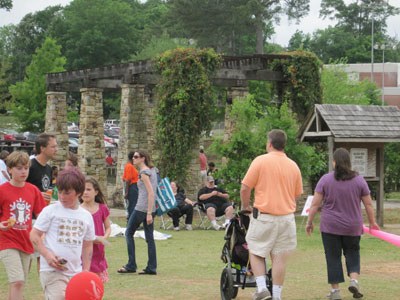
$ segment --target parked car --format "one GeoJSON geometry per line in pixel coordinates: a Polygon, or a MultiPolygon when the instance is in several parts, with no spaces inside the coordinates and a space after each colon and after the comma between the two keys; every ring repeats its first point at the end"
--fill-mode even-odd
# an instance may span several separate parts
{"type": "Polygon", "coordinates": [[[76,123],[72,122],[67,122],[67,125],[68,131],[79,131],[79,127],[76,123]]]}
{"type": "Polygon", "coordinates": [[[113,126],[116,127],[114,126],[119,126],[119,120],[115,119],[107,119],[106,121],[105,119],[104,125],[105,127],[109,127],[113,126]]]}
{"type": "Polygon", "coordinates": [[[38,134],[32,132],[26,131],[28,132],[24,132],[23,134],[28,142],[29,141],[35,142],[36,139],[38,134]]]}
{"type": "Polygon", "coordinates": [[[19,141],[26,140],[26,138],[23,133],[19,133],[16,131],[12,129],[4,129],[0,130],[3,132],[3,138],[4,140],[15,141],[19,141]]]}

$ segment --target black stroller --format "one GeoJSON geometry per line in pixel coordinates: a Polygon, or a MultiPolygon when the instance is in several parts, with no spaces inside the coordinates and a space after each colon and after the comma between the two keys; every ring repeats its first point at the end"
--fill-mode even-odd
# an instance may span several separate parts
{"type": "MultiPolygon", "coordinates": [[[[230,222],[225,233],[225,243],[222,250],[221,259],[226,264],[222,271],[220,282],[221,300],[230,300],[236,298],[239,288],[252,287],[256,287],[255,277],[253,276],[249,262],[249,254],[245,238],[250,220],[249,216],[244,212],[239,212],[230,222]]],[[[272,295],[272,283],[271,268],[267,274],[266,281],[268,288],[272,295]]]]}

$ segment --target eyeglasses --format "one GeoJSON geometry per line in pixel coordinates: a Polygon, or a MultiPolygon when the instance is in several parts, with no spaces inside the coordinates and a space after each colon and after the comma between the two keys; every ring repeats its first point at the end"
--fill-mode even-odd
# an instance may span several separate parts
{"type": "Polygon", "coordinates": [[[136,155],[134,155],[133,158],[136,159],[140,158],[140,156],[136,155]]]}

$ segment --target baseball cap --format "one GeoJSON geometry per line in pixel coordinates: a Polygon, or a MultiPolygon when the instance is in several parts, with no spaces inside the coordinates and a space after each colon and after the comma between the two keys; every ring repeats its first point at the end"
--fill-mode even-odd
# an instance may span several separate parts
{"type": "Polygon", "coordinates": [[[213,176],[207,176],[207,181],[210,182],[214,182],[214,180],[213,176]]]}

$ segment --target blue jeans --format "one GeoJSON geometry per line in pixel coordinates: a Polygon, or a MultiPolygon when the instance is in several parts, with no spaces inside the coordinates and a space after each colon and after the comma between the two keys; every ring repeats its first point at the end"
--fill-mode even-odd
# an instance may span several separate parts
{"type": "Polygon", "coordinates": [[[325,255],[327,264],[328,280],[328,284],[335,284],[340,283],[345,281],[344,279],[341,256],[342,258],[342,250],[344,255],[348,275],[351,273],[360,273],[360,236],[344,236],[331,234],[322,232],[322,239],[325,251],[325,255]]]}
{"type": "Polygon", "coordinates": [[[137,183],[134,183],[130,185],[128,191],[128,197],[127,214],[128,212],[127,219],[128,221],[136,206],[138,197],[138,190],[137,183]]]}
{"type": "MultiPolygon", "coordinates": [[[[148,248],[148,261],[145,270],[155,272],[157,268],[156,249],[153,232],[154,232],[154,222],[149,225],[147,224],[146,219],[147,213],[135,210],[134,210],[129,219],[128,222],[125,234],[126,238],[128,254],[128,262],[125,266],[126,270],[136,271],[137,267],[135,255],[135,242],[133,236],[139,226],[143,224],[144,231],[147,244],[148,248]]],[[[153,212],[153,221],[155,215],[153,212]]]]}

